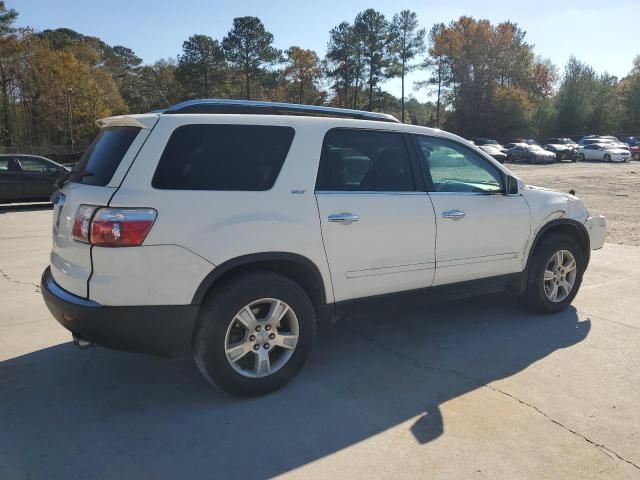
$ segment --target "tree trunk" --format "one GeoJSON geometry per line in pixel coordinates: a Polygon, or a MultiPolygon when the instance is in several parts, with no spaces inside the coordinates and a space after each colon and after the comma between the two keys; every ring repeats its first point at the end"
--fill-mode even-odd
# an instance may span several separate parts
{"type": "Polygon", "coordinates": [[[441,64],[439,59],[438,64],[438,84],[437,101],[436,122],[436,128],[440,128],[440,112],[441,90],[441,64]]]}
{"type": "Polygon", "coordinates": [[[0,81],[2,89],[2,124],[0,125],[1,131],[0,142],[5,146],[11,146],[12,137],[11,132],[11,123],[9,117],[9,110],[8,87],[7,89],[8,81],[4,69],[0,67],[0,81]]]}
{"type": "Polygon", "coordinates": [[[369,76],[369,87],[368,106],[368,111],[372,111],[372,105],[373,85],[373,76],[371,73],[369,76]]]}
{"type": "Polygon", "coordinates": [[[247,71],[245,71],[245,87],[246,99],[249,100],[251,99],[250,82],[250,73],[247,71]]]}
{"type": "Polygon", "coordinates": [[[209,98],[208,76],[208,73],[205,68],[204,77],[204,88],[205,98],[209,98]]]}
{"type": "Polygon", "coordinates": [[[405,121],[405,61],[404,57],[402,61],[401,80],[401,120],[403,124],[405,121]]]}
{"type": "Polygon", "coordinates": [[[300,80],[299,83],[298,99],[298,103],[301,104],[302,104],[303,85],[303,84],[302,80],[300,80]]]}

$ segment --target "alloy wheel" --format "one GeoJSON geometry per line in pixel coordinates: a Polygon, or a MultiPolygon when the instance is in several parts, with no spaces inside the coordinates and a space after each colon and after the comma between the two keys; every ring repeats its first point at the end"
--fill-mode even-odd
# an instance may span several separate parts
{"type": "Polygon", "coordinates": [[[575,284],[577,275],[577,266],[575,256],[568,250],[559,250],[551,256],[547,263],[544,273],[544,289],[547,299],[554,303],[559,303],[565,300],[570,294],[575,284]]]}
{"type": "Polygon", "coordinates": [[[288,304],[278,299],[270,298],[264,298],[252,302],[241,309],[235,316],[228,327],[225,337],[225,352],[227,360],[233,369],[242,376],[253,378],[266,377],[281,369],[293,355],[298,341],[299,331],[299,323],[294,311],[288,304]]]}

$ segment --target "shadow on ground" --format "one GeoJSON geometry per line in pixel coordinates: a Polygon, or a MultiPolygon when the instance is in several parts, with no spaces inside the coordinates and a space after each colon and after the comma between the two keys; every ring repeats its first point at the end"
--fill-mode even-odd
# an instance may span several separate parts
{"type": "Polygon", "coordinates": [[[68,344],[58,345],[0,363],[0,478],[93,478],[98,471],[101,478],[263,478],[279,474],[321,458],[418,416],[410,429],[418,442],[427,443],[442,434],[444,428],[438,405],[494,380],[515,374],[541,358],[582,341],[591,329],[588,321],[580,322],[574,309],[548,317],[525,314],[509,296],[495,296],[421,309],[378,311],[375,316],[355,316],[323,331],[308,366],[290,386],[270,396],[247,400],[231,398],[207,386],[190,361],[171,361],[99,349],[80,351],[68,344]]]}

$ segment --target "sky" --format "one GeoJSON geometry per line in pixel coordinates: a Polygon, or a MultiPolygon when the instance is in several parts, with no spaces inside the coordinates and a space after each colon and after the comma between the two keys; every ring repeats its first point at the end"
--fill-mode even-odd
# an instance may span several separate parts
{"type": "MultiPolygon", "coordinates": [[[[640,54],[640,0],[579,0],[535,0],[528,2],[453,0],[329,0],[311,1],[297,0],[111,0],[5,0],[6,5],[19,11],[17,26],[29,26],[38,30],[66,27],[87,35],[99,37],[110,45],[123,45],[130,48],[147,63],[178,55],[183,41],[193,34],[205,34],[221,40],[230,28],[234,17],[250,15],[259,17],[274,36],[274,45],[282,50],[294,45],[315,50],[321,57],[325,53],[329,30],[342,21],[352,21],[357,13],[368,8],[375,8],[390,18],[399,11],[407,8],[416,12],[422,27],[429,29],[434,23],[448,23],[462,15],[485,18],[495,23],[511,19],[527,32],[526,40],[535,46],[535,53],[550,59],[561,71],[571,54],[599,71],[622,77],[630,71],[634,56],[640,54]]],[[[428,76],[423,72],[413,72],[407,80],[407,94],[411,93],[421,100],[425,100],[429,93],[412,91],[412,83],[428,76]]],[[[399,80],[392,80],[383,85],[385,89],[399,96],[399,80]]]]}

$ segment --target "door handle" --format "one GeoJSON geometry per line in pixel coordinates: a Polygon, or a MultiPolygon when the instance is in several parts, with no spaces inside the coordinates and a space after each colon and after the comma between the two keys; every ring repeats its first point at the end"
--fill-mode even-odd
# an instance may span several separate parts
{"type": "Polygon", "coordinates": [[[359,216],[351,213],[342,213],[336,214],[329,215],[328,220],[330,222],[336,222],[348,225],[359,220],[359,216]]]}
{"type": "Polygon", "coordinates": [[[452,210],[450,210],[442,212],[442,217],[451,219],[458,220],[466,216],[466,212],[456,209],[452,210]]]}

